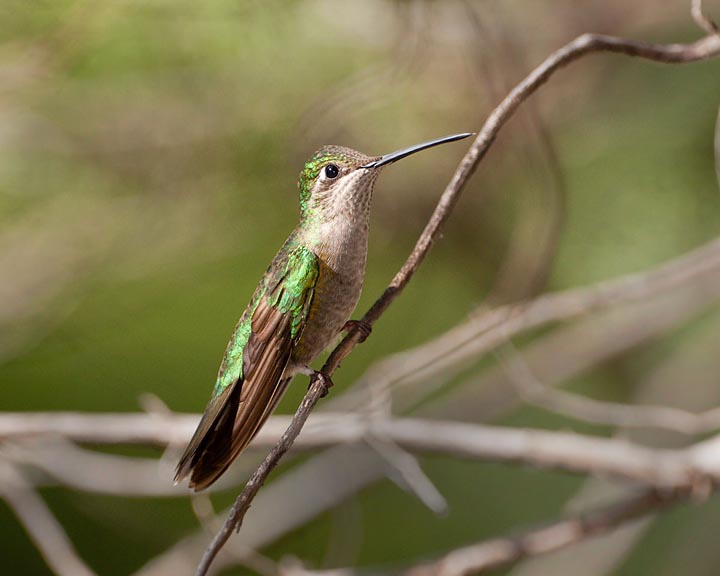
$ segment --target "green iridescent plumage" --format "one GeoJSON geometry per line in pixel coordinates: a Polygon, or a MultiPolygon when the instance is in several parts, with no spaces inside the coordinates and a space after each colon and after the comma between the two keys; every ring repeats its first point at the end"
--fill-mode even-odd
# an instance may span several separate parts
{"type": "Polygon", "coordinates": [[[257,289],[250,304],[237,325],[225,353],[215,386],[214,395],[219,395],[230,385],[243,378],[243,356],[252,332],[252,320],[261,299],[266,297],[270,305],[282,313],[290,315],[290,338],[294,341],[307,315],[313,289],[318,278],[319,268],[317,257],[304,245],[294,245],[294,241],[289,241],[277,255],[257,289]]]}
{"type": "Polygon", "coordinates": [[[191,486],[201,490],[214,482],[242,449],[250,442],[279,400],[289,380],[283,374],[308,316],[319,275],[319,263],[316,255],[292,235],[273,260],[256,290],[250,304],[238,323],[226,350],[213,393],[198,428],[178,466],[177,478],[192,472],[191,486]]]}
{"type": "Polygon", "coordinates": [[[214,396],[221,394],[228,386],[241,379],[243,375],[243,352],[248,342],[251,332],[251,323],[252,317],[259,303],[260,299],[264,294],[266,285],[265,277],[261,283],[252,299],[248,308],[237,324],[225,352],[214,390],[214,396]]]}
{"type": "Polygon", "coordinates": [[[347,155],[338,151],[338,147],[328,146],[317,151],[313,157],[306,163],[300,174],[298,185],[300,197],[300,211],[303,216],[307,216],[312,187],[319,175],[321,169],[329,163],[345,163],[350,160],[347,155]]]}
{"type": "Polygon", "coordinates": [[[293,249],[288,256],[284,275],[282,280],[269,298],[270,305],[282,312],[291,316],[290,331],[290,336],[294,341],[298,335],[302,325],[307,317],[311,301],[311,296],[319,275],[319,265],[318,260],[314,253],[305,246],[301,245],[293,249]]]}

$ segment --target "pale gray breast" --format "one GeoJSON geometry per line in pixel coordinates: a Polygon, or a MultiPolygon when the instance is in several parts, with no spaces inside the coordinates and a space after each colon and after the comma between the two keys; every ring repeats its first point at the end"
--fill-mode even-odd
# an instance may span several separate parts
{"type": "Polygon", "coordinates": [[[293,361],[299,364],[307,364],[334,341],[355,308],[359,299],[364,279],[367,253],[367,225],[334,230],[331,234],[324,235],[324,241],[313,247],[320,260],[320,273],[314,295],[313,302],[302,336],[293,354],[293,361]]]}

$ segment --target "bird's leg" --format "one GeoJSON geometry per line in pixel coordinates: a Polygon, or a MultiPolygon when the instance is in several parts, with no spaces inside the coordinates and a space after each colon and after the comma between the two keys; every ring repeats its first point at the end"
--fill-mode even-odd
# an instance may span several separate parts
{"type": "Polygon", "coordinates": [[[359,338],[358,343],[363,343],[367,338],[371,334],[372,328],[371,324],[363,320],[348,320],[343,326],[342,330],[347,332],[351,332],[355,331],[359,333],[360,337],[359,338]]]}
{"type": "Polygon", "coordinates": [[[327,375],[320,371],[317,371],[307,365],[298,367],[297,371],[310,377],[310,382],[308,386],[308,390],[310,389],[316,380],[319,381],[323,388],[320,398],[327,396],[329,390],[334,384],[331,378],[327,375]]]}

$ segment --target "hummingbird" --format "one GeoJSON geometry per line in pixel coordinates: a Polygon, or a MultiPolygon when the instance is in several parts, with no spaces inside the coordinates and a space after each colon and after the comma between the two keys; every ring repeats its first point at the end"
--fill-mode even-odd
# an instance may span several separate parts
{"type": "Polygon", "coordinates": [[[209,402],[197,428],[178,464],[175,477],[176,484],[189,476],[189,486],[196,491],[205,489],[217,480],[250,442],[274,410],[293,376],[299,373],[312,376],[316,374],[309,364],[344,331],[359,330],[361,342],[369,333],[369,325],[349,319],[359,300],[365,274],[368,240],[370,204],[376,179],[384,167],[422,150],[466,138],[473,133],[462,133],[421,143],[382,156],[372,157],[346,147],[326,146],[317,151],[305,165],[299,176],[300,221],[276,255],[262,277],[227,346],[209,402]]]}

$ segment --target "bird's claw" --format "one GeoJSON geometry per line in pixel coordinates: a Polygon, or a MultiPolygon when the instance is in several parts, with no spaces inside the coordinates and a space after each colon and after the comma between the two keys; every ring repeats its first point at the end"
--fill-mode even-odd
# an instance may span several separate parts
{"type": "Polygon", "coordinates": [[[352,332],[354,331],[359,333],[358,343],[363,343],[372,332],[372,328],[371,324],[363,320],[348,320],[343,327],[343,330],[347,332],[352,332]]]}
{"type": "Polygon", "coordinates": [[[316,371],[310,376],[310,382],[308,386],[308,391],[317,380],[322,386],[322,390],[320,398],[325,398],[328,394],[329,390],[334,384],[330,377],[323,373],[324,372],[316,371]]]}

